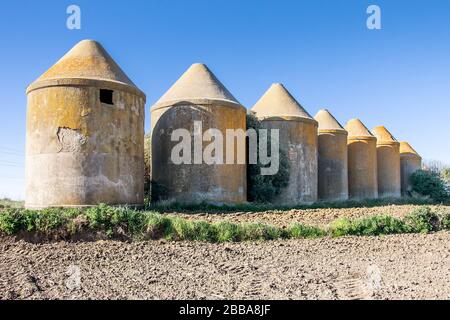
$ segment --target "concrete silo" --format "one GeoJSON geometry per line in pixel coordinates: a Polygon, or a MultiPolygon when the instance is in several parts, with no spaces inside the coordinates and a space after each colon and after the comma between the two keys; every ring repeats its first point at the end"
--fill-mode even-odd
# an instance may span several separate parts
{"type": "Polygon", "coordinates": [[[377,138],[377,161],[378,183],[378,192],[380,199],[381,197],[394,198],[401,197],[401,187],[400,164],[400,144],[384,126],[377,126],[372,131],[373,135],[377,138]]]}
{"type": "Polygon", "coordinates": [[[130,80],[99,43],[87,40],[79,43],[26,90],[28,97],[26,148],[26,208],[93,206],[102,203],[113,205],[144,205],[144,183],[143,179],[144,167],[144,115],[145,95],[130,80]]]}
{"type": "Polygon", "coordinates": [[[376,139],[359,119],[351,119],[344,128],[348,131],[348,164],[349,186],[349,197],[352,199],[358,200],[378,198],[377,167],[377,160],[376,139]]]}
{"type": "Polygon", "coordinates": [[[279,134],[280,150],[286,153],[290,166],[290,178],[288,187],[284,188],[274,201],[276,204],[288,204],[290,205],[315,203],[318,199],[318,165],[317,161],[318,151],[318,141],[317,132],[318,124],[303,108],[281,84],[273,84],[270,88],[255,105],[252,109],[255,113],[258,119],[262,121],[263,127],[269,129],[279,129],[279,134]]]}
{"type": "Polygon", "coordinates": [[[401,191],[403,196],[408,196],[410,191],[412,190],[410,179],[412,174],[418,170],[422,169],[422,159],[420,155],[412,148],[408,142],[400,142],[400,154],[401,176],[401,191]]]}
{"type": "Polygon", "coordinates": [[[348,152],[347,141],[348,133],[339,123],[328,110],[320,110],[314,118],[319,123],[318,132],[318,193],[320,201],[342,201],[347,200],[349,196],[348,187],[348,152]]]}
{"type": "Polygon", "coordinates": [[[233,96],[204,64],[193,64],[180,78],[160,99],[151,109],[152,137],[152,180],[167,190],[167,198],[174,201],[188,203],[204,202],[217,203],[238,203],[245,202],[247,198],[246,163],[245,155],[246,151],[245,137],[246,123],[246,110],[233,96]],[[202,135],[211,133],[211,129],[216,129],[223,137],[223,157],[212,163],[203,161],[201,153],[195,147],[196,142],[203,151],[211,142],[202,140],[202,135]],[[193,147],[183,155],[186,161],[174,161],[172,154],[183,139],[177,135],[182,131],[186,133],[186,139],[191,140],[193,147]],[[242,139],[226,139],[226,130],[239,130],[244,135],[242,139]],[[230,164],[226,159],[228,149],[234,152],[235,159],[230,164]],[[234,147],[228,148],[224,146],[234,141],[234,147]],[[243,161],[238,160],[238,155],[243,156],[243,161]],[[173,137],[173,132],[177,137],[173,137]]]}

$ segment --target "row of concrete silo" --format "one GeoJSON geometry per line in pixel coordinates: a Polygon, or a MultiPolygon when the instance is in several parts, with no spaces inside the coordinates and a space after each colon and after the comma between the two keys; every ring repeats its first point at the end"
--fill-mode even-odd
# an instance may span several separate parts
{"type": "MultiPolygon", "coordinates": [[[[88,206],[104,203],[112,205],[142,205],[144,201],[144,132],[145,94],[135,86],[99,43],[92,41],[82,41],[28,88],[26,182],[26,206],[30,208],[88,206]]],[[[350,120],[344,129],[329,111],[321,110],[314,119],[281,84],[273,84],[252,109],[264,129],[279,129],[281,150],[287,155],[290,171],[289,183],[273,201],[278,204],[291,205],[324,201],[386,197],[397,197],[408,190],[409,176],[421,166],[420,156],[406,143],[398,143],[384,127],[377,127],[371,132],[358,120],[350,120]]],[[[168,199],[180,202],[242,203],[247,200],[247,166],[245,162],[207,164],[194,152],[196,142],[204,149],[209,143],[202,140],[203,134],[212,128],[224,132],[229,129],[246,131],[246,110],[204,64],[193,64],[151,109],[152,151],[152,178],[156,185],[163,186],[168,199]],[[188,152],[176,149],[179,144],[173,133],[182,128],[194,146],[188,152]],[[192,162],[179,164],[173,162],[173,151],[182,157],[186,156],[192,162]]],[[[236,142],[233,147],[235,155],[248,152],[245,144],[236,142]]]]}

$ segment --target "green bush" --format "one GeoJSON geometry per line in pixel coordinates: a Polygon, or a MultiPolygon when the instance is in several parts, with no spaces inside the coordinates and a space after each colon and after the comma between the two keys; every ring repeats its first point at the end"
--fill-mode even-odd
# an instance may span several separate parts
{"type": "Polygon", "coordinates": [[[217,242],[218,235],[216,230],[213,225],[205,221],[194,221],[193,224],[193,231],[196,236],[195,236],[194,240],[196,241],[209,242],[213,242],[211,243],[217,242]]]}
{"type": "Polygon", "coordinates": [[[450,212],[448,213],[443,214],[442,221],[442,228],[448,230],[450,230],[450,212]]]}
{"type": "Polygon", "coordinates": [[[79,210],[71,209],[64,210],[53,208],[38,211],[21,209],[10,209],[0,212],[0,231],[4,232],[7,234],[13,234],[19,231],[38,232],[48,233],[62,227],[67,227],[72,220],[81,214],[79,210]]]}
{"type": "Polygon", "coordinates": [[[446,183],[450,184],[450,168],[445,168],[441,171],[441,175],[443,179],[446,183]]]}
{"type": "Polygon", "coordinates": [[[344,218],[334,221],[330,226],[330,231],[332,235],[337,237],[350,235],[359,236],[375,236],[393,234],[398,234],[407,232],[407,227],[403,221],[386,215],[382,215],[378,216],[368,217],[352,220],[344,218]]]}
{"type": "Polygon", "coordinates": [[[421,207],[416,209],[409,214],[405,218],[405,222],[410,232],[417,233],[426,233],[438,231],[440,228],[440,220],[437,214],[429,207],[421,207]]]}
{"type": "Polygon", "coordinates": [[[141,212],[127,208],[122,207],[116,208],[101,204],[101,205],[87,209],[85,212],[89,225],[91,229],[101,229],[105,230],[108,236],[112,237],[119,227],[123,229],[134,236],[138,236],[142,234],[146,225],[146,215],[141,212]]]}
{"type": "Polygon", "coordinates": [[[287,232],[287,234],[286,238],[298,239],[305,238],[315,238],[322,237],[326,235],[325,231],[321,229],[316,227],[307,226],[297,223],[293,223],[295,224],[291,225],[287,232]]]}
{"type": "Polygon", "coordinates": [[[245,223],[238,227],[239,233],[238,231],[240,241],[250,241],[271,240],[275,240],[281,237],[282,234],[280,229],[276,227],[267,225],[260,223],[245,223]]]}
{"type": "Polygon", "coordinates": [[[22,210],[18,209],[5,209],[7,210],[0,211],[0,231],[8,235],[11,235],[16,233],[21,230],[23,224],[22,219],[22,210]]]}
{"type": "Polygon", "coordinates": [[[114,226],[113,221],[115,214],[116,214],[115,209],[104,204],[101,204],[96,207],[88,208],[85,212],[89,225],[90,229],[98,229],[102,228],[112,235],[114,226]]]}
{"type": "Polygon", "coordinates": [[[147,233],[151,239],[155,239],[166,238],[170,239],[174,231],[173,230],[172,222],[170,218],[157,213],[151,213],[146,216],[147,222],[147,233]]]}
{"type": "Polygon", "coordinates": [[[62,226],[67,222],[66,217],[61,210],[57,209],[46,209],[42,211],[33,211],[25,210],[23,216],[23,223],[26,230],[31,232],[34,231],[48,232],[56,229],[62,226]]]}
{"type": "Polygon", "coordinates": [[[404,233],[427,233],[446,229],[450,230],[450,212],[434,212],[430,207],[421,207],[414,210],[402,220],[386,215],[367,217],[351,220],[343,218],[332,222],[327,231],[319,228],[295,223],[287,228],[281,228],[261,223],[243,223],[239,224],[226,221],[211,223],[205,221],[189,220],[179,217],[163,215],[155,212],[144,212],[122,207],[115,208],[104,205],[100,205],[83,211],[75,209],[49,209],[38,211],[11,208],[0,211],[0,233],[10,235],[23,231],[50,233],[61,228],[74,233],[87,224],[90,229],[106,231],[107,236],[120,236],[130,237],[136,240],[147,238],[154,239],[160,239],[164,238],[173,241],[198,241],[214,243],[287,239],[313,238],[322,237],[328,234],[335,236],[373,236],[404,233]]]}
{"type": "Polygon", "coordinates": [[[240,241],[240,231],[238,225],[226,221],[222,221],[220,222],[214,223],[213,226],[216,232],[216,235],[217,241],[221,243],[226,242],[235,242],[240,241]]]}
{"type": "MultiPolygon", "coordinates": [[[[261,175],[261,170],[264,166],[259,163],[259,153],[258,156],[258,164],[249,164],[247,167],[248,193],[249,202],[270,203],[276,196],[280,194],[282,190],[288,186],[290,175],[290,167],[286,152],[280,149],[279,156],[279,170],[277,174],[273,175],[267,175],[265,176],[261,175]]],[[[251,113],[247,113],[247,129],[253,129],[257,132],[263,128],[260,121],[251,113]]],[[[268,147],[267,149],[270,157],[270,142],[271,144],[270,134],[268,134],[268,147]]],[[[260,141],[258,137],[258,151],[260,141]]]]}
{"type": "Polygon", "coordinates": [[[417,193],[421,195],[429,197],[435,201],[439,202],[443,202],[448,200],[450,196],[448,192],[446,184],[439,173],[433,171],[423,170],[417,170],[411,177],[412,190],[417,193]]]}
{"type": "Polygon", "coordinates": [[[168,240],[188,241],[217,242],[217,233],[215,229],[211,224],[204,221],[191,221],[184,219],[175,217],[171,218],[172,228],[172,233],[167,236],[168,240]]]}

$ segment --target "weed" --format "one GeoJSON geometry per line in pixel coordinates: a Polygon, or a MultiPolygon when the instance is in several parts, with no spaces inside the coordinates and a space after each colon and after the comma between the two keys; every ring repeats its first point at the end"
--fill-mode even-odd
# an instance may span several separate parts
{"type": "Polygon", "coordinates": [[[286,238],[296,239],[307,238],[315,238],[322,237],[326,235],[326,231],[316,227],[306,226],[302,224],[298,223],[293,223],[295,224],[291,225],[287,232],[287,234],[286,238]]]}
{"type": "Polygon", "coordinates": [[[378,216],[374,216],[351,220],[344,218],[339,219],[331,223],[330,227],[330,231],[332,235],[337,237],[342,236],[354,235],[355,236],[374,236],[405,233],[408,229],[403,221],[387,215],[382,215],[378,216]]]}
{"type": "Polygon", "coordinates": [[[408,228],[410,232],[417,233],[427,233],[437,231],[440,229],[440,221],[438,215],[429,207],[421,207],[416,209],[405,217],[405,221],[408,228]]]}

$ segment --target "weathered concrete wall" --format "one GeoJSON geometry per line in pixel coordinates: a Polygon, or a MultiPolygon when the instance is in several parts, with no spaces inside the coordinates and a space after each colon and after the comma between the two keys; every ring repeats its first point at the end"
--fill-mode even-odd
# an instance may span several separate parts
{"type": "MultiPolygon", "coordinates": [[[[226,129],[237,129],[246,130],[246,109],[239,105],[225,102],[203,101],[203,104],[196,104],[188,102],[183,102],[173,105],[153,108],[151,117],[152,127],[152,179],[167,188],[168,192],[167,196],[169,200],[185,203],[207,202],[212,203],[241,203],[247,201],[247,191],[246,164],[223,164],[184,164],[176,165],[171,161],[172,148],[180,142],[171,142],[172,131],[178,129],[187,129],[191,134],[193,146],[194,121],[201,121],[203,133],[210,128],[217,129],[224,134],[224,159],[226,159],[226,129]]],[[[239,144],[235,140],[235,155],[240,151],[245,155],[246,150],[245,143],[239,144]]],[[[212,142],[203,142],[203,149],[212,142]]],[[[194,160],[194,151],[192,146],[191,159],[194,160]]]]}
{"type": "Polygon", "coordinates": [[[384,126],[377,126],[372,131],[373,135],[377,138],[377,161],[378,183],[378,191],[379,197],[390,198],[394,198],[401,197],[401,188],[400,165],[400,144],[384,126]]]}
{"type": "Polygon", "coordinates": [[[412,174],[418,170],[420,170],[422,166],[422,159],[410,145],[406,142],[400,142],[400,156],[401,178],[401,192],[403,196],[408,196],[412,188],[410,179],[412,174]]]}
{"type": "Polygon", "coordinates": [[[347,200],[349,196],[348,185],[348,161],[347,132],[343,130],[319,130],[318,143],[318,191],[319,199],[323,201],[342,201],[347,200]]]}
{"type": "Polygon", "coordinates": [[[144,148],[144,112],[145,96],[125,86],[105,81],[89,80],[62,80],[31,86],[28,95],[26,161],[26,208],[87,206],[102,203],[113,205],[143,205],[144,197],[144,148]],[[100,103],[100,89],[114,90],[114,106],[100,103]]]}
{"type": "Polygon", "coordinates": [[[360,200],[365,199],[378,198],[377,168],[377,161],[376,138],[364,136],[358,137],[356,136],[348,137],[348,164],[349,186],[349,194],[350,198],[360,200]]]}
{"type": "Polygon", "coordinates": [[[282,150],[286,153],[290,166],[290,178],[288,187],[284,188],[278,196],[273,201],[274,203],[291,205],[300,204],[310,204],[318,201],[318,151],[317,122],[311,119],[296,117],[281,117],[277,119],[274,117],[261,121],[264,128],[271,129],[279,129],[280,150],[282,150]]]}
{"type": "Polygon", "coordinates": [[[389,197],[393,198],[401,196],[401,189],[400,166],[399,144],[394,142],[386,142],[384,143],[382,142],[377,144],[377,157],[378,179],[378,183],[379,197],[389,197]]]}

